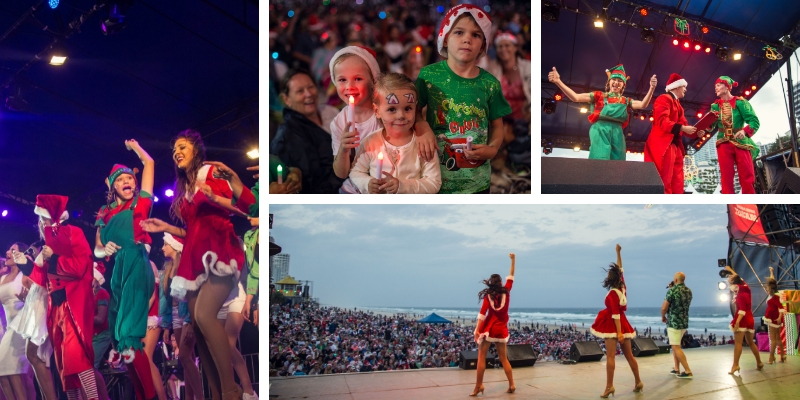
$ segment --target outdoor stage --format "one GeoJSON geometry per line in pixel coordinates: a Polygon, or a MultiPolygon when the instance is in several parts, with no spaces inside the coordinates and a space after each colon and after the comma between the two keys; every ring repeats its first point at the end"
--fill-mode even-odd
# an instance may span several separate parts
{"type": "MultiPolygon", "coordinates": [[[[733,355],[733,345],[685,350],[695,379],[679,379],[669,374],[673,364],[672,354],[666,354],[637,358],[642,379],[645,385],[643,394],[633,393],[634,379],[623,356],[618,356],[615,381],[616,398],[659,399],[795,399],[800,391],[800,357],[791,356],[785,364],[766,365],[767,353],[760,353],[765,364],[763,371],[756,371],[752,354],[745,348],[741,358],[741,377],[728,375],[733,355]]],[[[474,389],[475,371],[453,368],[437,369],[292,377],[286,378],[270,378],[269,398],[286,399],[296,398],[319,399],[464,399],[474,389]]],[[[484,382],[486,398],[586,399],[597,398],[605,388],[605,357],[601,361],[565,365],[553,363],[538,363],[533,367],[513,369],[517,391],[513,396],[506,393],[507,385],[502,369],[487,369],[484,382]]]]}

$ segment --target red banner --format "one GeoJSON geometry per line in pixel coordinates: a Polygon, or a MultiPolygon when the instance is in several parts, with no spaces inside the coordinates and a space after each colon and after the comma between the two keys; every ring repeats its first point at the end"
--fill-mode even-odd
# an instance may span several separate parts
{"type": "Polygon", "coordinates": [[[756,205],[746,204],[728,204],[729,218],[730,234],[733,239],[748,242],[760,244],[769,244],[759,217],[759,212],[756,205]]]}

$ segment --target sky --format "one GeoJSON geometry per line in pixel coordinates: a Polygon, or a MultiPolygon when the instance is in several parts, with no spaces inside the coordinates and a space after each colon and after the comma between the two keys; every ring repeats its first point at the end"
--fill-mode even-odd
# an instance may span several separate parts
{"type": "Polygon", "coordinates": [[[516,253],[517,259],[513,296],[516,307],[602,307],[606,290],[600,285],[605,276],[603,269],[616,260],[615,243],[621,244],[630,307],[659,307],[675,272],[682,271],[687,275],[686,284],[693,290],[695,306],[719,306],[717,259],[725,257],[728,248],[726,205],[585,205],[270,205],[269,213],[274,214],[274,224],[270,234],[290,257],[290,275],[299,280],[314,281],[313,295],[324,305],[347,307],[479,307],[477,293],[483,288],[481,281],[496,273],[504,277],[509,273],[509,253],[516,253]]]}

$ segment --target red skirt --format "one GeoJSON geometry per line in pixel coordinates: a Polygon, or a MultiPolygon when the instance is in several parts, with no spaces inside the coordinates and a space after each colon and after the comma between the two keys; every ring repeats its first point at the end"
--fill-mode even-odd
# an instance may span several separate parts
{"type": "Polygon", "coordinates": [[[487,318],[482,328],[480,333],[487,341],[492,342],[500,342],[507,343],[509,338],[509,333],[507,327],[507,323],[502,322],[495,318],[487,318]]]}
{"type": "Polygon", "coordinates": [[[738,317],[738,313],[731,322],[729,327],[732,331],[747,332],[754,333],[754,320],[753,316],[751,312],[746,312],[742,318],[739,324],[739,329],[737,330],[734,329],[735,324],[738,317]]]}
{"type": "MultiPolygon", "coordinates": [[[[591,333],[600,338],[617,338],[617,334],[616,325],[609,309],[604,309],[598,313],[595,321],[591,327],[591,333]]],[[[635,337],[635,331],[628,321],[624,313],[619,313],[620,320],[620,324],[622,332],[625,338],[631,338],[635,337]]]]}

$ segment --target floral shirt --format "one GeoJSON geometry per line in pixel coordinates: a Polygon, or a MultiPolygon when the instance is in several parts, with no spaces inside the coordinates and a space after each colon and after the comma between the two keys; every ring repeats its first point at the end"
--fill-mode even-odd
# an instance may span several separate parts
{"type": "Polygon", "coordinates": [[[687,329],[689,324],[689,309],[692,298],[692,291],[682,283],[674,286],[668,291],[665,299],[669,304],[667,312],[667,324],[669,328],[678,329],[687,329]]]}

